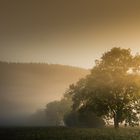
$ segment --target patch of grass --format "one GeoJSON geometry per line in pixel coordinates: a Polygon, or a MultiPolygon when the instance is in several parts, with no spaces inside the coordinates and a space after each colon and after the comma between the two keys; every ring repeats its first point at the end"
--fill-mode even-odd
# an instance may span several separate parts
{"type": "Polygon", "coordinates": [[[0,139],[3,140],[140,140],[140,128],[118,128],[120,129],[108,128],[97,129],[87,128],[74,128],[56,127],[17,127],[14,128],[0,128],[0,139]]]}

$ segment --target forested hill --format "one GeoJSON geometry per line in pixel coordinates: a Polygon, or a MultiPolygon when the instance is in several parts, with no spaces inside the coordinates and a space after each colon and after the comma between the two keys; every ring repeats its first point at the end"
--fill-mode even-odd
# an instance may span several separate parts
{"type": "Polygon", "coordinates": [[[33,111],[41,107],[44,107],[47,102],[60,98],[66,89],[71,84],[75,82],[80,78],[85,77],[89,72],[89,70],[84,69],[75,67],[60,65],[53,64],[35,63],[10,63],[0,62],[0,108],[1,116],[6,115],[10,113],[10,115],[17,113],[24,113],[26,112],[33,111]]]}

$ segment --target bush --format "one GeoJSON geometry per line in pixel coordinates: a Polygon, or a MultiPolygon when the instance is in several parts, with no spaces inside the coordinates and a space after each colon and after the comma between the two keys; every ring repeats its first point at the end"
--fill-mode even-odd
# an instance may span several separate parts
{"type": "Polygon", "coordinates": [[[89,112],[77,112],[73,111],[64,116],[64,121],[66,125],[66,126],[73,127],[94,127],[92,128],[103,127],[105,124],[105,122],[103,121],[104,120],[98,117],[92,112],[88,111],[89,112]]]}

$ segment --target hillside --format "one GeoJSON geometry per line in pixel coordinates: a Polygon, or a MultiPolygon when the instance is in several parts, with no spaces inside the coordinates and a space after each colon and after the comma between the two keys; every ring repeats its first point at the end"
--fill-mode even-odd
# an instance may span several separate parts
{"type": "Polygon", "coordinates": [[[0,62],[0,112],[0,117],[11,116],[17,114],[22,114],[35,111],[35,110],[43,107],[50,101],[61,98],[64,91],[68,88],[69,84],[76,82],[79,78],[86,76],[89,72],[88,70],[69,66],[50,64],[23,63],[10,63],[0,62]],[[15,109],[16,106],[16,111],[15,109]]]}

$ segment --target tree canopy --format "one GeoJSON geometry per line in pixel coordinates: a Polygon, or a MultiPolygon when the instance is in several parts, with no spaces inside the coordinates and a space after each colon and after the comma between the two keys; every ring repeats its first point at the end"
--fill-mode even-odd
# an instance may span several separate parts
{"type": "Polygon", "coordinates": [[[71,111],[71,101],[64,98],[59,101],[53,101],[47,104],[45,111],[46,113],[47,125],[52,126],[56,126],[63,125],[60,123],[63,123],[63,119],[65,114],[71,111]]]}
{"type": "Polygon", "coordinates": [[[68,95],[69,93],[72,97],[73,103],[73,110],[82,111],[80,112],[87,111],[91,111],[95,113],[106,120],[109,119],[113,119],[114,121],[114,126],[115,128],[119,127],[119,124],[123,122],[127,123],[130,125],[134,124],[139,121],[138,120],[138,116],[140,109],[140,55],[137,54],[133,56],[130,49],[114,48],[111,49],[111,50],[103,54],[101,58],[100,59],[95,61],[95,65],[91,71],[91,73],[85,78],[80,80],[74,85],[70,85],[68,95]]]}

